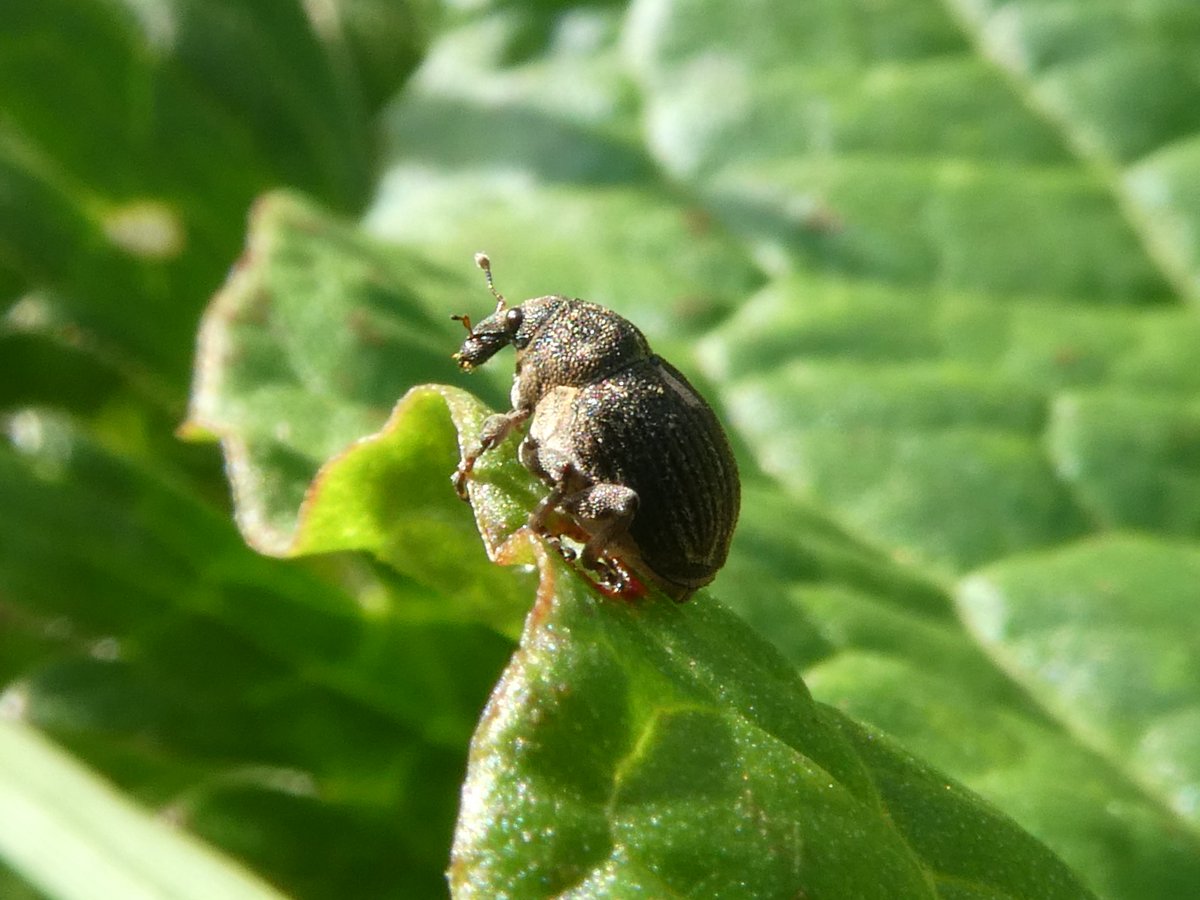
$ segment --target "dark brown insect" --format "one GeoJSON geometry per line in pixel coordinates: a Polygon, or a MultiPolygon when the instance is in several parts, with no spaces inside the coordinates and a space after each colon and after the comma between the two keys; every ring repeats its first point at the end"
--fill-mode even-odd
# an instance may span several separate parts
{"type": "Polygon", "coordinates": [[[569,559],[575,555],[558,540],[564,534],[582,539],[581,563],[602,575],[603,585],[628,596],[638,590],[632,573],[643,575],[680,603],[714,578],[726,558],[739,511],[741,483],[729,442],[712,409],[679,371],[652,351],[642,333],[629,321],[599,304],[554,295],[530,299],[513,307],[494,289],[488,256],[476,254],[497,304],[495,311],[474,327],[466,315],[453,317],[464,323],[469,334],[454,358],[468,372],[511,343],[517,354],[511,410],[486,419],[478,444],[465,454],[452,479],[457,491],[466,500],[466,484],[478,459],[528,420],[528,430],[519,448],[519,460],[551,488],[528,519],[531,530],[551,540],[569,559]]]}

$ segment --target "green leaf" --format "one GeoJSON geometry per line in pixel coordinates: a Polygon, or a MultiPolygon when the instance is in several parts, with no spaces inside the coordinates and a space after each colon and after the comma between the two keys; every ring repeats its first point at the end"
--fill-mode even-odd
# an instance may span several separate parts
{"type": "Polygon", "coordinates": [[[135,0],[49,0],[5,8],[0,36],[0,104],[6,112],[0,130],[0,261],[25,289],[54,289],[53,302],[61,317],[127,366],[142,366],[176,390],[185,384],[196,316],[236,252],[246,208],[264,187],[283,183],[302,188],[343,209],[354,208],[369,195],[373,109],[363,102],[363,83],[379,98],[384,82],[394,84],[416,64],[427,29],[424,2],[393,3],[388,17],[372,16],[372,39],[389,45],[388,75],[371,60],[361,39],[365,0],[326,3],[321,17],[298,3],[269,4],[232,0],[144,4],[135,0]]]}
{"type": "Polygon", "coordinates": [[[986,56],[1003,68],[1044,117],[1054,123],[1075,152],[1101,169],[1112,190],[1124,200],[1151,253],[1184,296],[1194,301],[1200,296],[1200,250],[1193,225],[1200,212],[1200,195],[1195,188],[1200,165],[1200,113],[1194,100],[1200,92],[1200,74],[1194,68],[1194,49],[1200,37],[1200,10],[1185,0],[1175,0],[1098,8],[1080,1],[1044,6],[989,0],[957,0],[952,5],[986,56]]]}
{"type": "Polygon", "coordinates": [[[896,365],[878,373],[853,365],[801,361],[745,379],[729,392],[734,422],[753,444],[763,467],[783,483],[819,497],[839,509],[844,517],[883,544],[910,549],[920,562],[948,564],[952,572],[1028,546],[1070,538],[1086,529],[1085,519],[1044,458],[1037,434],[1040,412],[1036,397],[990,379],[980,379],[956,366],[896,365]]]}
{"type": "Polygon", "coordinates": [[[489,252],[500,290],[512,299],[558,293],[599,302],[638,322],[663,353],[682,358],[696,335],[762,282],[762,274],[743,248],[714,223],[708,210],[675,193],[659,176],[640,139],[635,95],[618,48],[624,13],[595,7],[575,7],[554,18],[504,13],[466,23],[440,40],[388,116],[385,131],[388,166],[363,224],[374,234],[406,246],[458,272],[477,250],[489,252]],[[546,31],[535,55],[529,56],[526,28],[546,31]]]}
{"type": "MultiPolygon", "coordinates": [[[[1092,523],[1044,456],[1041,429],[1053,398],[1046,392],[1070,379],[1090,383],[1119,376],[1129,334],[1142,328],[1132,309],[1097,317],[1085,305],[1163,302],[1169,293],[1102,177],[1066,156],[1045,124],[1030,115],[936,4],[912,2],[869,13],[857,7],[795,6],[765,0],[755,5],[763,34],[727,23],[728,10],[667,2],[638,4],[629,25],[631,57],[650,97],[648,135],[655,152],[756,246],[764,265],[797,275],[774,282],[705,343],[702,357],[765,470],[826,503],[866,537],[954,574],[1005,554],[1073,539],[1092,523]],[[980,416],[994,405],[978,399],[982,391],[1020,406],[1023,419],[980,416]],[[820,41],[821,53],[788,52],[782,35],[796,32],[820,41]],[[904,129],[887,129],[883,105],[904,111],[904,129]],[[772,116],[787,91],[800,116],[772,116]],[[849,431],[843,424],[847,406],[863,411],[849,431]],[[926,379],[925,398],[911,396],[913,377],[926,379]],[[978,139],[1003,122],[1005,140],[978,139]],[[949,107],[955,110],[952,127],[937,127],[949,107]],[[973,395],[958,389],[964,377],[975,383],[973,395]],[[714,91],[705,78],[728,85],[714,91]],[[1069,238],[1071,254],[1056,249],[1069,238]]],[[[1148,373],[1138,373],[1139,388],[1181,367],[1185,338],[1148,373]]],[[[1185,335],[1195,327],[1190,315],[1163,313],[1185,335]]]]}
{"type": "Polygon", "coordinates": [[[1194,786],[1200,777],[1196,697],[1200,690],[1200,612],[1195,601],[1200,577],[1200,550],[1144,538],[1114,537],[1035,557],[1013,559],[981,571],[962,583],[958,601],[965,621],[996,660],[1088,745],[1115,763],[1194,833],[1200,835],[1200,816],[1194,802],[1194,786]]]}
{"type": "Polygon", "coordinates": [[[1048,438],[1057,471],[1065,482],[1070,483],[1098,521],[1111,528],[1141,528],[1185,537],[1200,534],[1200,404],[1112,392],[1059,395],[1053,409],[1048,438]]]}
{"type": "Polygon", "coordinates": [[[512,646],[488,629],[444,615],[445,597],[413,582],[346,558],[326,557],[308,570],[289,567],[251,552],[224,517],[154,475],[100,450],[74,427],[56,417],[24,410],[8,426],[17,446],[0,452],[0,505],[22,515],[0,517],[0,610],[7,624],[0,664],[5,709],[53,737],[144,805],[252,864],[258,872],[289,891],[333,895],[394,882],[397,866],[424,892],[441,886],[466,744],[481,704],[512,646]]]}
{"type": "Polygon", "coordinates": [[[744,511],[731,561],[722,575],[723,598],[798,665],[815,696],[899,739],[904,746],[955,777],[1015,818],[1061,853],[1101,896],[1171,896],[1189,893],[1200,878],[1198,845],[1164,802],[1123,760],[1084,740],[1069,719],[1047,714],[1035,687],[1009,667],[999,668],[993,656],[947,609],[947,595],[888,558],[861,546],[777,494],[751,489],[744,496],[744,511]]]}
{"type": "MultiPolygon", "coordinates": [[[[892,758],[890,737],[999,807],[1063,857],[1098,895],[1120,900],[1200,894],[1191,601],[1187,583],[1196,547],[1197,152],[1196,6],[1189,0],[1112,4],[933,0],[444,4],[366,0],[282,4],[49,0],[0,15],[0,424],[12,447],[0,452],[0,666],[4,703],[139,803],[207,839],[296,896],[441,895],[467,736],[535,590],[521,524],[541,491],[505,446],[486,456],[471,488],[476,520],[448,487],[456,455],[489,408],[502,409],[511,368],[499,359],[468,382],[447,359],[463,334],[447,315],[491,308],[470,254],[488,249],[509,298],[559,292],[601,301],[630,316],[712,401],[730,428],[746,487],[734,550],[712,591],[777,647],[820,699],[873,730],[791,697],[819,736],[837,732],[893,815],[854,859],[898,846],[920,871],[955,872],[919,888],[957,897],[1011,865],[976,820],[948,817],[942,778],[892,758]],[[175,445],[197,313],[238,254],[250,199],[278,185],[311,195],[270,194],[253,212],[248,250],[206,323],[191,429],[224,442],[242,531],[259,547],[306,558],[284,562],[254,556],[230,524],[213,447],[175,445]],[[403,246],[382,246],[320,210],[362,214],[367,231],[403,246]]],[[[726,768],[690,778],[715,748],[741,747],[752,785],[774,784],[772,814],[796,797],[774,763],[799,753],[744,726],[754,711],[708,698],[693,710],[647,713],[648,752],[701,733],[662,768],[656,753],[622,785],[692,796],[729,784],[726,768]]],[[[659,831],[620,819],[631,847],[664,867],[618,874],[661,894],[660,871],[684,884],[696,816],[659,831]]],[[[702,822],[753,873],[787,868],[729,802],[702,822]]],[[[607,738],[632,722],[581,715],[560,769],[592,787],[607,738]]],[[[655,634],[604,663],[617,685],[686,686],[653,670],[655,634]]],[[[504,867],[519,874],[544,860],[540,842],[505,846],[504,867]]],[[[611,818],[589,806],[586,828],[563,810],[562,833],[612,836],[611,818]]],[[[558,594],[622,630],[560,567],[558,594]]],[[[694,610],[653,612],[661,645],[694,610]]],[[[0,863],[0,894],[33,892],[0,863]]],[[[761,644],[741,644],[769,669],[761,644]]]]}
{"type": "Polygon", "coordinates": [[[450,478],[430,478],[430,473],[454,471],[456,429],[463,445],[476,436],[488,411],[473,397],[450,387],[427,386],[412,389],[400,402],[382,431],[361,440],[321,469],[306,496],[294,542],[287,552],[298,555],[351,549],[366,550],[395,569],[446,593],[440,617],[451,618],[451,611],[460,610],[465,621],[486,621],[502,631],[515,631],[529,584],[496,569],[487,560],[525,561],[526,554],[508,540],[524,523],[537,496],[530,474],[510,460],[505,467],[495,458],[483,460],[470,487],[477,518],[473,523],[449,486],[450,478]]]}
{"type": "Polygon", "coordinates": [[[412,255],[371,245],[306,202],[281,194],[266,197],[256,206],[243,262],[206,313],[201,330],[198,363],[187,429],[201,436],[213,435],[223,440],[243,532],[255,547],[277,554],[285,553],[293,540],[302,499],[321,463],[358,439],[381,428],[395,402],[410,387],[435,373],[451,375],[455,368],[450,359],[455,334],[447,312],[439,325],[422,304],[444,296],[448,282],[412,255]]]}
{"type": "MultiPolygon", "coordinates": [[[[330,354],[327,338],[310,360],[306,348],[331,331],[318,314],[333,322],[349,319],[364,293],[360,271],[379,272],[383,266],[346,265],[365,253],[382,254],[287,198],[275,198],[262,206],[248,267],[241,270],[215,306],[201,346],[224,350],[205,359],[192,421],[231,440],[270,444],[280,435],[306,434],[313,443],[331,439],[337,424],[320,407],[328,400],[299,389],[295,383],[357,385],[378,357],[354,352],[354,337],[339,351],[330,354]],[[303,427],[267,428],[241,404],[274,377],[296,400],[282,409],[303,427]],[[313,282],[294,272],[326,271],[325,283],[338,285],[321,299],[305,302],[287,285],[313,282]],[[294,327],[272,328],[273,316],[300,323],[294,327]],[[330,380],[315,379],[312,368],[329,370],[330,380]]],[[[283,553],[308,553],[365,548],[393,566],[427,582],[441,582],[452,604],[460,605],[473,590],[478,598],[504,590],[500,580],[512,583],[511,575],[465,563],[461,551],[438,562],[446,547],[472,543],[461,531],[467,517],[454,514],[459,505],[443,480],[427,476],[430,470],[448,473],[454,464],[452,418],[464,444],[476,434],[486,410],[450,388],[423,387],[408,392],[384,428],[358,441],[317,469],[318,452],[308,452],[307,468],[281,474],[294,480],[311,470],[315,477],[286,528],[278,530],[283,553]],[[396,507],[398,497],[406,504],[404,515],[396,507]]],[[[509,450],[488,455],[470,486],[485,545],[493,558],[510,562],[531,559],[512,539],[539,493],[509,450]]],[[[822,566],[841,555],[840,569],[868,584],[881,585],[896,576],[847,539],[814,521],[832,547],[819,555],[822,566]]],[[[878,820],[872,826],[880,854],[919,883],[926,877],[907,855],[912,852],[878,820]]],[[[849,852],[841,845],[830,848],[809,878],[836,880],[837,862],[849,852]]],[[[644,847],[649,858],[670,860],[674,851],[633,833],[629,842],[644,847]]],[[[488,891],[532,863],[518,852],[488,891]]],[[[247,456],[245,472],[256,478],[279,470],[247,456]]],[[[798,809],[784,806],[776,812],[780,829],[793,829],[798,809]]],[[[757,661],[764,648],[756,644],[732,651],[737,658],[757,661]]],[[[784,865],[764,881],[796,879],[798,873],[784,865]]],[[[971,826],[985,830],[997,827],[989,812],[971,826]]],[[[256,508],[257,493],[239,497],[243,510],[256,508]]],[[[489,803],[481,815],[506,817],[505,809],[489,803]]],[[[593,721],[581,734],[609,729],[607,721],[593,721]]],[[[655,664],[631,653],[626,666],[655,664]]],[[[578,748],[569,748],[562,764],[570,769],[578,748]]],[[[938,845],[941,839],[924,833],[912,839],[938,845]]],[[[498,622],[475,601],[476,616],[498,622]]],[[[518,608],[514,600],[497,599],[496,607],[518,608]]],[[[585,582],[574,576],[572,591],[586,591],[585,582]]],[[[741,853],[757,855],[762,848],[752,842],[741,853]]],[[[427,306],[431,301],[412,297],[406,305],[427,306]]],[[[849,812],[852,830],[866,827],[849,812]]],[[[557,683],[574,684],[575,675],[563,675],[557,683]]],[[[284,498],[273,503],[288,518],[284,498]]],[[[870,883],[870,867],[856,876],[870,883]]],[[[911,799],[915,819],[922,799],[911,799]]],[[[742,863],[731,858],[728,869],[735,872],[742,863]]],[[[989,880],[1005,868],[997,862],[989,880]]],[[[740,830],[736,816],[726,826],[740,830]]],[[[942,780],[932,796],[945,793],[942,780]]]]}
{"type": "Polygon", "coordinates": [[[679,608],[666,602],[616,603],[589,595],[550,558],[521,647],[487,707],[472,752],[450,874],[459,896],[538,896],[569,891],[576,896],[624,896],[640,891],[677,896],[938,896],[967,890],[971,896],[1080,897],[1089,895],[1059,861],[990,807],[913,761],[886,741],[814,702],[792,668],[738,619],[707,598],[679,608]]]}
{"type": "Polygon", "coordinates": [[[1188,512],[1195,426],[1184,400],[1193,394],[1196,371],[1187,354],[1197,335],[1194,315],[1165,309],[1137,317],[1116,310],[1084,311],[1025,302],[990,307],[977,298],[956,298],[931,311],[914,293],[831,278],[796,277],[781,279],[749,301],[736,317],[701,344],[701,358],[718,383],[726,384],[733,420],[751,439],[763,467],[783,481],[838,507],[849,522],[885,543],[958,570],[1016,550],[1066,540],[1091,527],[1142,526],[1195,535],[1196,527],[1188,512]],[[1108,395],[1064,390],[1110,386],[1108,395]]]}
{"type": "Polygon", "coordinates": [[[62,898],[108,896],[169,896],[183,898],[227,897],[231,900],[278,898],[283,896],[242,868],[183,833],[175,832],[126,800],[120,794],[27,726],[0,718],[0,754],[6,762],[0,775],[0,803],[6,811],[0,822],[0,852],[48,895],[62,898]]]}
{"type": "MultiPolygon", "coordinates": [[[[486,412],[479,402],[452,388],[408,388],[435,374],[454,375],[449,349],[455,346],[448,314],[439,326],[425,307],[452,309],[443,279],[411,254],[383,249],[289,195],[272,195],[258,205],[245,262],[208,311],[201,334],[197,380],[187,430],[199,436],[215,435],[221,438],[243,535],[258,550],[280,556],[363,550],[442,595],[438,617],[486,621],[506,633],[516,634],[527,586],[494,568],[480,549],[469,511],[458,499],[449,480],[458,458],[455,429],[478,428],[486,412]]],[[[492,557],[518,523],[510,505],[505,524],[486,525],[492,557]]],[[[520,474],[528,506],[533,496],[528,473],[520,474]]]]}
{"type": "MultiPolygon", "coordinates": [[[[561,110],[534,75],[542,63],[488,70],[476,60],[462,68],[430,64],[398,107],[393,167],[368,222],[373,229],[450,268],[482,246],[497,260],[534,256],[536,266],[498,267],[501,286],[512,297],[562,290],[608,301],[646,325],[657,346],[687,366],[691,335],[700,335],[698,358],[722,390],[750,457],[778,480],[760,490],[749,487],[744,522],[719,591],[734,585],[731,600],[846,707],[893,730],[1069,852],[1099,885],[1120,892],[1136,881],[1111,854],[1136,833],[1128,871],[1165,869],[1163,886],[1188,884],[1187,844],[1162,845],[1173,824],[1112,767],[1026,699],[954,622],[937,580],[1008,553],[1072,539],[1093,527],[1091,509],[1065,484],[1043,445],[1053,392],[1121,378],[1134,389],[1173,392],[1190,389],[1195,377],[1182,361],[1188,320],[1163,309],[1143,318],[1123,309],[1079,310],[1070,300],[1088,281],[1067,288],[1067,301],[993,294],[1015,290],[1003,257],[987,290],[938,291],[932,304],[918,268],[900,278],[887,267],[864,279],[831,271],[776,278],[715,330],[708,327],[728,300],[760,282],[724,235],[697,248],[687,209],[668,198],[593,186],[607,147],[613,139],[577,126],[569,135],[588,170],[565,172],[549,149],[565,117],[576,126],[587,117],[561,110]],[[1060,789],[1066,762],[1087,768],[1088,808],[1060,789]],[[661,311],[696,291],[710,293],[708,312],[693,320],[661,311]],[[819,508],[807,519],[793,495],[800,490],[830,504],[851,532],[840,531],[819,508]],[[502,87],[514,114],[507,119],[479,99],[479,78],[502,87]],[[494,154],[464,142],[475,114],[492,132],[494,154]],[[530,156],[506,163],[527,173],[519,178],[496,163],[511,146],[525,146],[530,156]],[[953,737],[974,729],[989,737],[964,754],[953,737]],[[498,252],[496,242],[533,232],[542,237],[498,252]],[[894,685],[906,678],[916,686],[908,703],[897,702],[894,685]],[[660,259],[694,261],[663,277],[660,259]],[[528,107],[547,111],[546,123],[529,120],[528,107]],[[646,262],[612,269],[611,258],[646,262]],[[773,531],[804,522],[783,540],[773,531]],[[929,733],[929,716],[944,726],[929,733]],[[928,673],[929,658],[945,662],[928,673]]],[[[491,551],[522,522],[534,493],[507,449],[479,487],[499,486],[500,509],[476,508],[491,551]]],[[[370,475],[353,462],[344,469],[346,489],[327,510],[346,527],[381,519],[377,500],[354,503],[354,484],[367,485],[367,498],[403,492],[375,489],[370,475]]],[[[435,59],[456,59],[496,31],[470,24],[437,48],[435,59]]],[[[580,63],[594,86],[611,84],[600,46],[580,63]]],[[[318,453],[287,478],[300,483],[280,509],[290,515],[307,489],[301,474],[317,471],[318,453]]],[[[363,467],[403,428],[400,417],[364,446],[363,467]]],[[[367,358],[350,354],[325,368],[343,378],[367,358]]],[[[437,288],[417,287],[407,303],[433,310],[437,288]]],[[[1041,290],[1053,291],[1057,277],[1078,261],[1056,259],[1041,290]]],[[[306,548],[339,546],[334,526],[306,548]]],[[[1146,264],[1123,250],[1124,279],[1146,264]]],[[[353,449],[323,471],[319,485],[355,456],[353,449]]],[[[274,251],[251,259],[251,271],[270,271],[257,263],[286,257],[274,251]]],[[[385,544],[387,531],[372,523],[366,543],[385,544]]],[[[289,244],[327,228],[312,219],[289,244]]],[[[340,297],[363,293],[352,278],[341,281],[340,297]]],[[[324,257],[315,242],[293,260],[324,257]]],[[[1057,152],[1043,131],[1038,153],[1057,152]]],[[[275,279],[266,279],[263,294],[282,292],[275,279]]],[[[937,239],[958,240],[957,223],[937,239]]],[[[987,82],[1001,103],[1002,82],[987,82]]]]}
{"type": "Polygon", "coordinates": [[[1099,177],[1073,164],[1049,126],[1029,114],[1019,99],[973,50],[941,4],[918,0],[878,8],[867,3],[794,5],[780,0],[758,0],[748,7],[651,0],[634,5],[628,33],[632,61],[648,96],[647,140],[663,163],[702,192],[720,215],[757,243],[763,260],[779,271],[805,264],[850,275],[872,276],[949,291],[980,291],[1006,296],[1052,291],[1063,296],[1123,302],[1160,299],[1167,290],[1099,177]],[[1055,236],[1073,233],[1075,253],[1057,253],[1055,236]]]}

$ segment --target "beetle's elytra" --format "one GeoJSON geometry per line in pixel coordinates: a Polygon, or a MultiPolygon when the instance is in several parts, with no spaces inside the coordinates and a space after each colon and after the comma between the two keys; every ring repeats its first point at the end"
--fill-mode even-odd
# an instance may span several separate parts
{"type": "Polygon", "coordinates": [[[711,408],[678,370],[652,352],[642,333],[629,321],[601,305],[556,295],[533,298],[511,307],[494,288],[487,255],[476,254],[497,304],[495,311],[474,327],[466,315],[453,317],[463,322],[469,334],[454,358],[462,369],[472,371],[509,343],[516,349],[516,368],[511,395],[512,410],[486,419],[478,444],[466,453],[452,478],[457,492],[466,499],[466,483],[478,458],[528,420],[528,429],[519,449],[519,460],[551,489],[530,515],[529,526],[572,557],[557,538],[566,532],[583,539],[582,563],[600,574],[605,586],[626,594],[634,592],[633,570],[680,602],[712,580],[725,561],[739,511],[740,485],[735,460],[725,433],[711,408]]]}

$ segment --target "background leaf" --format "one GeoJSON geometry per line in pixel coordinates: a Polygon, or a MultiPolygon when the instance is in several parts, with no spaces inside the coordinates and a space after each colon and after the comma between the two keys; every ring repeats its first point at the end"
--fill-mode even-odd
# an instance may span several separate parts
{"type": "Polygon", "coordinates": [[[226,865],[202,845],[183,836],[172,836],[83,770],[29,728],[12,722],[0,722],[0,739],[6,764],[0,794],[4,801],[5,815],[0,839],[6,858],[25,865],[46,893],[58,896],[135,895],[210,896],[215,892],[227,897],[254,900],[281,896],[246,873],[226,865]]]}
{"type": "MultiPolygon", "coordinates": [[[[159,479],[101,451],[60,420],[24,412],[22,451],[0,456],[0,504],[25,513],[0,524],[0,591],[23,602],[7,604],[4,709],[52,736],[164,816],[250,862],[262,875],[299,895],[328,895],[357,884],[383,895],[394,890],[397,866],[406,871],[406,890],[435,894],[440,888],[453,819],[453,804],[478,708],[511,649],[508,641],[460,616],[435,616],[438,596],[414,581],[345,558],[308,569],[285,568],[250,551],[221,516],[159,479]]],[[[98,818],[96,828],[120,827],[98,818]]]]}

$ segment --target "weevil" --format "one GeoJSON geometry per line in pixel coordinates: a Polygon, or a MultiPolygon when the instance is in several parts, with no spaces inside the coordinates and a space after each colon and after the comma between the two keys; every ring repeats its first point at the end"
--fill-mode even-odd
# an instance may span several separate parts
{"type": "Polygon", "coordinates": [[[497,305],[494,311],[475,326],[467,315],[454,316],[469,332],[454,358],[463,371],[472,371],[509,344],[517,351],[510,410],[485,419],[479,440],[465,453],[451,480],[460,497],[467,499],[466,486],[478,459],[528,422],[517,458],[550,489],[530,514],[528,525],[572,560],[576,554],[560,541],[563,534],[581,539],[580,562],[601,576],[601,586],[627,597],[641,592],[638,576],[648,579],[680,603],[712,580],[726,559],[740,508],[740,479],[730,443],[715,413],[682,373],[652,350],[642,332],[622,316],[599,304],[558,295],[542,296],[511,306],[495,288],[487,254],[475,255],[497,305]]]}

